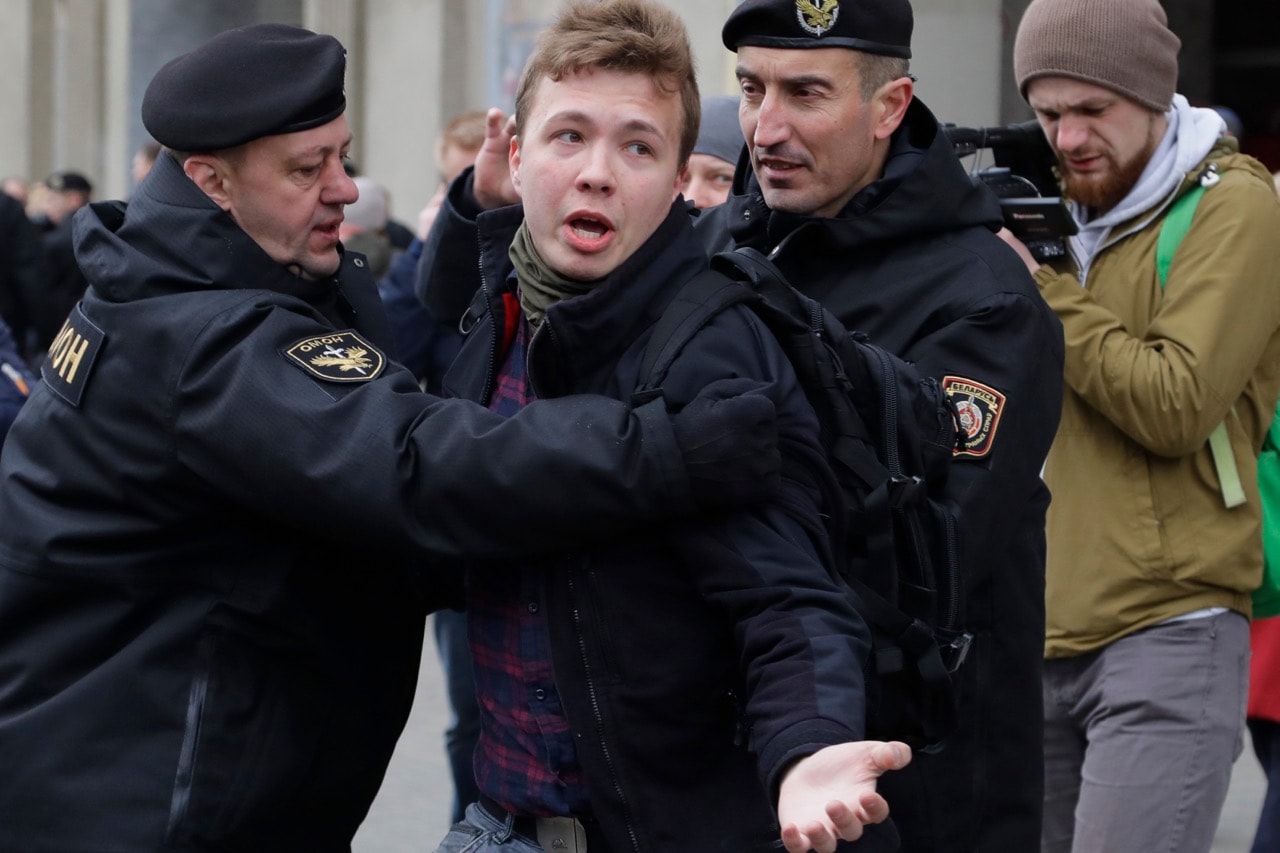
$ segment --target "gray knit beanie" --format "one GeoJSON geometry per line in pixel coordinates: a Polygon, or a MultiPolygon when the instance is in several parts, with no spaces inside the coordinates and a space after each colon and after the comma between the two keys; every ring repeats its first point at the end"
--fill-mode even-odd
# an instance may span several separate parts
{"type": "Polygon", "coordinates": [[[706,154],[727,162],[731,165],[736,165],[740,153],[744,145],[744,139],[738,117],[739,98],[735,96],[706,96],[701,101],[701,126],[692,154],[706,154]]]}
{"type": "Polygon", "coordinates": [[[1106,87],[1160,113],[1170,108],[1178,77],[1177,55],[1181,42],[1168,27],[1166,15],[1158,0],[1033,0],[1020,22],[1014,45],[1014,74],[1020,91],[1025,99],[1029,82],[1041,76],[1064,76],[1106,87]]]}

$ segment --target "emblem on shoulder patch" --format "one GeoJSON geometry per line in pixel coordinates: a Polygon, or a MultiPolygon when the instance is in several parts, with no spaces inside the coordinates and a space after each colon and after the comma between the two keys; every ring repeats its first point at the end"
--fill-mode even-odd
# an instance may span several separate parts
{"type": "Polygon", "coordinates": [[[941,387],[956,409],[959,417],[960,444],[954,452],[955,456],[979,458],[987,456],[991,450],[1006,400],[1004,394],[985,384],[959,376],[944,376],[941,387]]]}
{"type": "Polygon", "coordinates": [[[796,0],[797,19],[804,30],[815,36],[822,36],[833,28],[839,15],[839,5],[838,0],[796,0]]]}
{"type": "Polygon", "coordinates": [[[386,360],[382,353],[351,329],[339,332],[300,340],[283,351],[285,356],[309,374],[328,381],[345,383],[366,381],[376,378],[383,370],[386,360]]]}

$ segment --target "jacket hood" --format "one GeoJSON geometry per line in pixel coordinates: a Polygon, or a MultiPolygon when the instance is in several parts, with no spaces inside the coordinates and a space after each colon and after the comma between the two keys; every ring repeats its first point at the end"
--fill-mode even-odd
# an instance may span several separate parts
{"type": "Polygon", "coordinates": [[[127,205],[118,200],[90,204],[76,213],[73,224],[75,256],[91,287],[104,301],[119,302],[186,291],[234,288],[268,289],[312,300],[333,289],[332,281],[307,281],[291,273],[263,251],[259,245],[193,183],[170,156],[161,156],[127,205]]]}
{"type": "Polygon", "coordinates": [[[727,202],[730,228],[738,244],[760,244],[762,235],[758,223],[764,220],[770,248],[790,234],[818,231],[833,247],[849,250],[871,243],[945,233],[969,226],[981,226],[996,232],[1003,223],[998,200],[990,190],[975,183],[966,172],[931,111],[917,98],[909,106],[903,123],[893,135],[882,176],[860,191],[837,217],[827,219],[769,210],[750,164],[749,151],[744,150],[735,174],[734,193],[727,202]]]}

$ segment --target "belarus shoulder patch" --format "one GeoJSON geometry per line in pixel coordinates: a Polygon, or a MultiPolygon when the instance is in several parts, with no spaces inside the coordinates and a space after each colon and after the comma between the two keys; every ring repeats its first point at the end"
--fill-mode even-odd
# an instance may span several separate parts
{"type": "Polygon", "coordinates": [[[106,340],[105,333],[87,318],[77,302],[49,348],[47,356],[41,367],[41,375],[47,387],[54,393],[74,406],[79,407],[87,386],[94,363],[106,340]]]}
{"type": "Polygon", "coordinates": [[[378,349],[363,339],[352,329],[303,339],[282,350],[286,358],[313,376],[327,381],[343,383],[370,381],[380,375],[386,363],[386,358],[378,349]]]}
{"type": "Polygon", "coordinates": [[[1005,404],[1005,395],[986,384],[958,376],[944,376],[941,387],[956,409],[959,419],[960,442],[954,452],[955,456],[980,458],[988,455],[991,451],[1005,404]]]}

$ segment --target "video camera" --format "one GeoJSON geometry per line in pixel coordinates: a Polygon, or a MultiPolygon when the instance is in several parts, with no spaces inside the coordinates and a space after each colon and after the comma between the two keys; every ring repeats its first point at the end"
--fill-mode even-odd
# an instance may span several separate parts
{"type": "Polygon", "coordinates": [[[1066,254],[1065,238],[1078,232],[1076,224],[1058,194],[1058,183],[1054,170],[1055,158],[1038,122],[1032,121],[997,127],[969,128],[946,123],[942,127],[958,157],[968,157],[984,149],[992,150],[995,165],[973,172],[974,180],[990,188],[999,198],[1006,227],[1025,244],[1035,259],[1043,263],[1062,257],[1066,254]]]}

